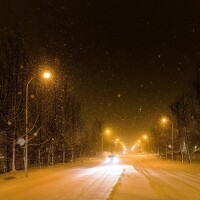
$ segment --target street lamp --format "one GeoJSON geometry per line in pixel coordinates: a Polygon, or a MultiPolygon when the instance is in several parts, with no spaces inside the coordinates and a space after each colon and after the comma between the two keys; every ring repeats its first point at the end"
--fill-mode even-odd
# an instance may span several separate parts
{"type": "Polygon", "coordinates": [[[144,135],[143,138],[144,139],[146,140],[147,139],[147,135],[144,135]]]}
{"type": "Polygon", "coordinates": [[[150,152],[149,151],[149,140],[148,135],[144,134],[146,135],[143,135],[143,138],[146,142],[147,140],[147,144],[148,146],[146,147],[146,151],[150,152]],[[148,147],[148,151],[147,149],[148,147]]]}
{"type": "MultiPolygon", "coordinates": [[[[104,133],[102,133],[102,155],[103,157],[103,152],[104,144],[104,140],[103,139],[104,133]]],[[[110,130],[108,129],[106,129],[105,132],[108,136],[110,134],[110,130]]]]}
{"type": "Polygon", "coordinates": [[[172,150],[172,162],[174,160],[174,156],[173,151],[174,151],[174,147],[173,142],[174,144],[173,137],[173,126],[174,126],[172,121],[168,119],[164,118],[162,118],[162,122],[165,123],[168,121],[171,123],[172,129],[171,142],[172,140],[172,148],[171,146],[172,150]]]}
{"type": "Polygon", "coordinates": [[[50,72],[47,71],[43,73],[43,78],[49,79],[51,76],[50,72]]]}
{"type": "MultiPolygon", "coordinates": [[[[25,174],[26,179],[28,176],[28,147],[29,135],[28,137],[29,131],[29,124],[28,126],[29,122],[28,110],[29,90],[29,86],[33,79],[34,81],[35,77],[31,77],[33,78],[30,78],[26,85],[26,96],[25,113],[25,128],[26,126],[25,133],[26,131],[25,138],[25,142],[26,140],[25,147],[25,156],[24,160],[25,174]]],[[[51,75],[50,72],[47,71],[43,73],[43,78],[48,79],[52,76],[51,75]]]]}

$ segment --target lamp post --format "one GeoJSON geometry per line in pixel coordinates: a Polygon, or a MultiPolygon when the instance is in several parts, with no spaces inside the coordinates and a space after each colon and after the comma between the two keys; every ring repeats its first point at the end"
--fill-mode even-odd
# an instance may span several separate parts
{"type": "Polygon", "coordinates": [[[25,157],[24,161],[25,165],[25,176],[27,179],[28,175],[28,137],[29,139],[28,133],[29,129],[28,124],[28,103],[29,89],[29,85],[31,82],[31,81],[36,77],[32,78],[27,82],[26,87],[26,102],[25,117],[26,115],[25,120],[25,124],[26,128],[25,130],[26,134],[25,139],[26,143],[25,141],[25,157]]]}
{"type": "MultiPolygon", "coordinates": [[[[104,138],[103,140],[104,133],[102,133],[102,156],[103,156],[104,142],[104,138]]],[[[105,132],[108,136],[110,134],[110,130],[108,129],[107,128],[105,132]]]]}
{"type": "Polygon", "coordinates": [[[162,122],[165,123],[168,121],[170,122],[172,127],[171,133],[171,137],[172,147],[171,146],[172,150],[172,154],[171,152],[172,158],[172,162],[174,160],[174,156],[173,151],[174,151],[174,147],[173,143],[174,143],[173,135],[173,131],[174,127],[173,129],[174,126],[172,121],[168,119],[168,120],[165,118],[164,119],[163,117],[162,122]]]}
{"type": "Polygon", "coordinates": [[[142,136],[144,137],[143,138],[146,142],[147,140],[147,145],[146,150],[149,154],[149,138],[147,134],[146,134],[142,136]]]}
{"type": "MultiPolygon", "coordinates": [[[[28,116],[29,112],[28,106],[29,96],[29,86],[31,82],[36,78],[34,77],[33,77],[27,82],[26,87],[26,95],[25,112],[25,156],[24,161],[25,173],[25,177],[28,178],[28,149],[29,133],[29,114],[28,116]]],[[[48,79],[52,76],[51,75],[49,72],[44,72],[43,74],[43,78],[48,79]]]]}

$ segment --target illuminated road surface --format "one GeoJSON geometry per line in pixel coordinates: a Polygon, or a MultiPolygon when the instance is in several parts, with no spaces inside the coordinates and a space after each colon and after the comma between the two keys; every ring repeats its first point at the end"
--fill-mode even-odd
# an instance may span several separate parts
{"type": "Polygon", "coordinates": [[[113,186],[115,185],[124,169],[124,167],[129,167],[122,165],[114,165],[104,164],[100,163],[95,166],[89,167],[88,166],[79,168],[77,167],[70,169],[61,170],[53,171],[52,174],[45,172],[41,176],[30,174],[30,178],[26,181],[24,177],[19,183],[19,180],[7,181],[6,185],[2,187],[3,183],[1,183],[0,188],[0,199],[3,200],[57,200],[75,199],[94,200],[106,199],[111,191],[113,186]]]}
{"type": "Polygon", "coordinates": [[[79,166],[69,167],[71,168],[65,166],[61,168],[57,167],[45,170],[30,172],[30,175],[28,179],[22,178],[17,178],[13,180],[0,179],[0,200],[70,200],[74,199],[93,200],[114,200],[131,200],[150,199],[154,200],[167,199],[185,199],[183,200],[191,199],[193,200],[200,199],[200,165],[191,165],[174,162],[159,160],[152,156],[139,155],[141,156],[134,155],[136,156],[125,156],[121,157],[121,163],[114,165],[104,164],[98,160],[84,163],[79,166]]]}
{"type": "Polygon", "coordinates": [[[117,186],[112,193],[111,197],[108,199],[123,200],[128,199],[161,200],[200,200],[200,164],[194,164],[190,165],[186,163],[184,164],[174,161],[174,162],[157,159],[153,156],[141,155],[137,155],[133,156],[128,156],[124,157],[123,162],[130,164],[134,167],[132,170],[122,176],[117,186]]]}

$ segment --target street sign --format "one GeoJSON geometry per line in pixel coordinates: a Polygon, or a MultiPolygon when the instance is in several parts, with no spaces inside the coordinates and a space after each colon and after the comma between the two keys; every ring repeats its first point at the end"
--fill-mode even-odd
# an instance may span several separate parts
{"type": "Polygon", "coordinates": [[[23,146],[25,144],[25,140],[23,138],[19,138],[17,142],[17,144],[20,144],[18,145],[23,146]]]}

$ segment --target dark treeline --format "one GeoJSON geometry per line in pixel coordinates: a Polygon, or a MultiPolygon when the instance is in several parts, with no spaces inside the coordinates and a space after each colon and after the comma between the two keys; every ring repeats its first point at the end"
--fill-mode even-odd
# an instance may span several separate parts
{"type": "Polygon", "coordinates": [[[28,160],[29,164],[41,166],[46,165],[52,165],[59,162],[75,161],[78,158],[100,155],[101,151],[101,140],[102,129],[100,121],[95,121],[90,129],[81,116],[81,104],[77,99],[75,94],[70,90],[68,82],[69,78],[62,64],[55,60],[50,66],[47,64],[53,75],[52,80],[42,80],[41,75],[42,70],[46,69],[45,66],[37,66],[30,62],[28,55],[24,47],[24,41],[19,30],[5,35],[1,38],[0,59],[0,171],[3,172],[24,168],[24,147],[23,140],[25,137],[25,116],[26,86],[29,80],[34,77],[29,86],[28,106],[29,112],[29,129],[28,133],[29,137],[29,141],[28,160]]]}
{"type": "MultiPolygon", "coordinates": [[[[187,160],[190,164],[193,159],[197,159],[194,152],[199,152],[200,148],[200,70],[199,68],[195,80],[191,81],[187,90],[186,90],[173,101],[170,105],[168,114],[166,114],[169,120],[167,123],[163,124],[160,120],[154,123],[151,132],[151,143],[152,151],[161,155],[168,156],[168,158],[171,154],[172,148],[169,148],[172,143],[172,123],[173,127],[174,151],[175,159],[179,159],[179,156],[182,161],[187,160]]],[[[159,116],[158,119],[162,119],[159,116]]]]}

